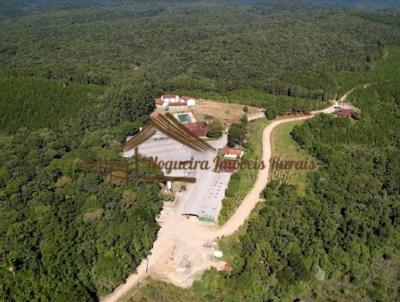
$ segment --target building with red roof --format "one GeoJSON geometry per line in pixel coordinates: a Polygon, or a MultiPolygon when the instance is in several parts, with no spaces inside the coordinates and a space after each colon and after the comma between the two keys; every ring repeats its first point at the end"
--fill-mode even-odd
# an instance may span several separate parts
{"type": "Polygon", "coordinates": [[[159,98],[155,99],[155,102],[156,108],[160,109],[167,110],[174,112],[183,112],[187,111],[189,106],[195,106],[196,102],[192,97],[186,96],[180,97],[177,95],[163,95],[159,98]]]}
{"type": "Polygon", "coordinates": [[[155,98],[155,104],[161,106],[164,104],[164,103],[161,98],[157,98],[156,100],[155,98]]]}
{"type": "Polygon", "coordinates": [[[191,123],[190,123],[182,124],[193,133],[198,136],[201,137],[206,137],[207,135],[208,129],[207,124],[200,122],[193,122],[191,123]]]}
{"type": "Polygon", "coordinates": [[[222,151],[225,158],[234,159],[240,159],[243,155],[244,154],[243,150],[242,150],[238,148],[223,148],[222,151]]]}

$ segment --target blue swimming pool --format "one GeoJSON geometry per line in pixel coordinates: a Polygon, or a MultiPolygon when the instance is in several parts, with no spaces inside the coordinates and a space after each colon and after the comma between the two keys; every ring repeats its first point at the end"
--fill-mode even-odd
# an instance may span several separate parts
{"type": "Polygon", "coordinates": [[[191,119],[189,115],[187,114],[181,114],[177,116],[179,117],[178,118],[181,123],[186,123],[190,122],[191,119]]]}

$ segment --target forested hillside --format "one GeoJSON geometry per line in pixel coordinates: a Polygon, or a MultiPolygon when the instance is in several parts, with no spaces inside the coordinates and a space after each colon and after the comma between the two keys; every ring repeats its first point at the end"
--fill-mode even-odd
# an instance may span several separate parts
{"type": "Polygon", "coordinates": [[[231,5],[227,3],[179,1],[161,2],[137,1],[133,2],[103,1],[87,2],[88,7],[76,9],[71,1],[67,10],[60,9],[56,6],[68,2],[38,2],[55,8],[51,10],[40,10],[17,17],[0,17],[0,77],[5,78],[23,78],[2,81],[0,89],[8,89],[8,94],[2,96],[4,113],[1,118],[3,130],[9,131],[16,127],[52,127],[59,118],[69,118],[77,106],[90,103],[102,89],[93,86],[109,86],[140,72],[148,72],[162,92],[175,92],[264,107],[270,118],[280,114],[310,111],[325,106],[325,101],[334,98],[339,91],[335,78],[338,73],[369,71],[384,54],[384,45],[400,40],[399,19],[397,11],[356,11],[306,7],[299,4],[286,6],[282,4],[231,5]],[[39,113],[51,101],[54,114],[45,118],[39,113]],[[14,94],[9,86],[12,81],[16,89],[25,80],[24,88],[14,94]],[[61,81],[57,82],[44,81],[37,78],[61,81]],[[80,86],[75,84],[92,84],[92,86],[80,86]],[[24,105],[13,108],[16,103],[24,105]],[[38,102],[42,105],[30,105],[38,102]]]}
{"type": "Polygon", "coordinates": [[[48,80],[41,78],[0,78],[0,118],[0,132],[11,132],[23,127],[32,130],[49,127],[52,128],[58,125],[62,119],[66,120],[75,118],[82,108],[92,108],[98,102],[99,96],[105,91],[101,87],[77,84],[74,83],[68,86],[63,82],[52,80],[48,80]]]}
{"type": "MultiPolygon", "coordinates": [[[[59,0],[0,0],[1,10],[2,14],[14,15],[29,14],[40,10],[59,9],[73,9],[100,6],[113,6],[123,4],[149,2],[145,0],[71,0],[67,1],[59,0]]],[[[207,1],[215,3],[221,2],[229,4],[244,5],[282,4],[287,5],[295,5],[297,6],[306,4],[311,5],[338,7],[353,7],[369,9],[370,8],[385,8],[398,7],[399,3],[395,0],[383,0],[379,1],[367,0],[302,0],[298,1],[292,0],[279,1],[275,0],[268,0],[264,1],[260,0],[215,0],[213,1],[207,1]]],[[[194,3],[198,2],[206,3],[206,1],[192,0],[164,0],[164,2],[171,3],[194,3]]],[[[158,0],[152,2],[163,2],[158,0]]]]}
{"type": "MultiPolygon", "coordinates": [[[[59,65],[90,72],[93,76],[106,74],[114,79],[125,77],[140,70],[151,72],[159,81],[162,88],[167,91],[181,89],[223,93],[238,89],[255,89],[269,93],[308,98],[328,99],[335,95],[335,82],[325,81],[334,73],[342,71],[362,71],[371,68],[382,55],[382,44],[398,40],[400,35],[397,24],[389,24],[363,17],[354,12],[332,9],[260,5],[256,6],[235,6],[221,3],[203,2],[164,3],[141,1],[121,6],[93,7],[75,10],[58,10],[15,18],[0,18],[0,35],[2,39],[0,50],[0,65],[7,68],[9,73],[25,75],[36,72],[37,68],[59,69],[59,65]],[[32,71],[20,68],[28,66],[36,69],[32,71]]],[[[65,79],[71,79],[71,71],[65,71],[65,79]]],[[[54,73],[48,72],[47,77],[51,78],[54,73]]]]}
{"type": "MultiPolygon", "coordinates": [[[[129,179],[120,179],[124,166],[120,155],[121,145],[127,135],[136,133],[146,120],[154,105],[151,101],[157,92],[144,74],[120,85],[110,88],[102,99],[97,101],[96,106],[84,107],[80,110],[75,106],[66,106],[63,112],[65,120],[49,129],[31,131],[20,129],[13,135],[0,135],[0,301],[97,301],[97,296],[108,292],[119,285],[149,251],[158,229],[155,219],[161,208],[158,184],[142,182],[136,178],[129,164],[129,179]],[[67,119],[71,109],[76,111],[73,119],[67,119]]],[[[53,123],[59,115],[48,102],[48,116],[41,116],[53,123]]],[[[43,94],[51,93],[55,83],[45,80],[43,94]]],[[[38,107],[37,113],[43,112],[40,95],[29,104],[38,107]]],[[[73,101],[72,94],[54,103],[56,108],[61,102],[73,101]]],[[[12,80],[11,85],[16,81],[28,90],[30,81],[12,80]]],[[[2,93],[20,92],[13,87],[6,86],[2,93]]],[[[31,118],[36,127],[42,122],[31,118]]],[[[142,168],[142,173],[155,173],[142,168]]],[[[32,86],[39,80],[31,79],[32,86]]],[[[16,103],[24,100],[16,98],[16,103]]]]}
{"type": "MultiPolygon", "coordinates": [[[[135,134],[148,120],[148,115],[154,108],[153,98],[167,92],[183,92],[219,100],[265,107],[269,118],[279,114],[304,112],[325,106],[328,100],[354,87],[371,86],[356,91],[350,99],[361,108],[361,119],[356,121],[323,116],[294,130],[293,136],[299,144],[319,160],[322,168],[309,178],[309,188],[304,197],[299,198],[294,187],[270,185],[264,192],[266,201],[237,240],[229,243],[234,269],[232,273],[208,272],[189,294],[193,301],[238,301],[277,300],[296,297],[319,279],[347,277],[355,281],[372,257],[389,256],[398,249],[399,177],[399,107],[399,48],[388,46],[400,42],[399,11],[351,10],[323,6],[305,6],[300,2],[219,1],[71,1],[1,0],[0,6],[0,301],[94,301],[120,284],[150,250],[158,229],[155,219],[161,208],[160,186],[136,179],[129,165],[129,182],[115,182],[107,171],[113,162],[121,163],[121,145],[126,136],[135,134]]],[[[144,171],[153,174],[160,171],[144,171]]]]}
{"type": "Polygon", "coordinates": [[[394,0],[383,0],[379,1],[369,0],[308,0],[307,3],[310,3],[316,5],[335,7],[353,7],[365,9],[378,8],[386,8],[399,7],[400,5],[398,1],[394,0]]]}

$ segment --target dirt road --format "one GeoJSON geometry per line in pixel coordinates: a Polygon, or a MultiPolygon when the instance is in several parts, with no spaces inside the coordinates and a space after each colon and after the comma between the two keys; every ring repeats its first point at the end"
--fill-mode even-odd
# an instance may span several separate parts
{"type": "MultiPolygon", "coordinates": [[[[265,128],[263,134],[263,160],[266,166],[266,168],[260,171],[255,184],[251,191],[250,191],[234,214],[220,229],[216,231],[218,237],[229,236],[236,232],[241,225],[243,225],[249,215],[256,205],[259,199],[261,193],[268,183],[270,167],[271,149],[271,134],[274,128],[284,123],[308,119],[313,118],[316,114],[325,113],[330,113],[334,112],[337,101],[333,105],[323,110],[312,112],[311,115],[274,121],[265,128]]],[[[340,100],[345,100],[348,94],[340,100]]]]}
{"type": "MultiPolygon", "coordinates": [[[[100,299],[103,302],[114,302],[119,301],[127,294],[150,273],[161,279],[183,287],[192,285],[189,283],[184,283],[180,280],[177,280],[175,272],[166,271],[167,263],[173,258],[177,258],[181,255],[172,254],[176,246],[185,246],[185,255],[189,256],[194,265],[195,272],[199,272],[209,268],[214,265],[209,259],[207,252],[204,248],[204,242],[211,242],[223,236],[229,236],[236,232],[245,222],[259,200],[260,194],[267,184],[269,172],[269,162],[271,155],[271,147],[270,143],[272,130],[279,125],[288,122],[313,118],[316,114],[323,113],[332,113],[337,102],[335,104],[323,110],[314,112],[308,116],[297,117],[274,121],[267,126],[263,133],[263,158],[266,168],[260,171],[255,185],[245,198],[233,216],[220,228],[203,225],[181,217],[182,204],[162,225],[152,249],[151,254],[147,259],[144,259],[135,272],[128,277],[125,283],[116,288],[113,293],[100,299]]],[[[344,101],[348,94],[346,94],[340,101],[344,101]]]]}

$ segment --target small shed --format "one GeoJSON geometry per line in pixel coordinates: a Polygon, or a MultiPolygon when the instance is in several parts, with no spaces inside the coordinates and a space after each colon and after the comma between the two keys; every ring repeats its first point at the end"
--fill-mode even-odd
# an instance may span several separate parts
{"type": "Polygon", "coordinates": [[[182,96],[181,99],[187,102],[187,106],[190,107],[194,106],[196,105],[196,101],[193,97],[187,96],[182,96]]]}
{"type": "Polygon", "coordinates": [[[243,156],[244,152],[244,151],[238,148],[224,148],[222,149],[224,158],[231,159],[239,159],[243,156]]]}

